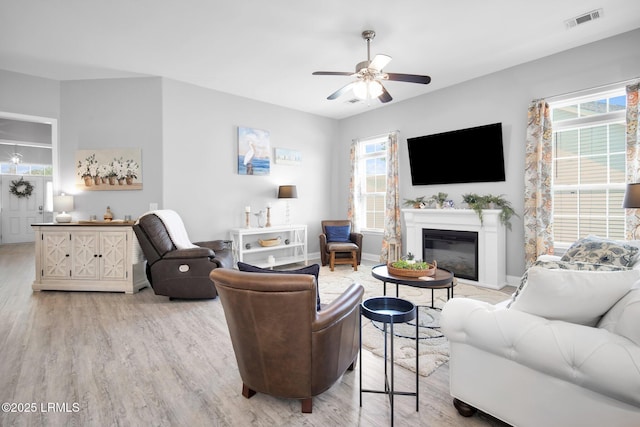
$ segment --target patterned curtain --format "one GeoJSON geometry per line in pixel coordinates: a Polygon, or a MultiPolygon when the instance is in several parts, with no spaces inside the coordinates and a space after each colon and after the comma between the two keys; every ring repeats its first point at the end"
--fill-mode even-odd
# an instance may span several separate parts
{"type": "Polygon", "coordinates": [[[543,100],[534,100],[530,105],[528,111],[528,122],[526,139],[524,212],[525,252],[526,267],[529,267],[540,254],[552,254],[554,250],[553,243],[551,182],[552,164],[552,132],[549,105],[543,100]]]}
{"type": "MultiPolygon", "coordinates": [[[[638,98],[640,83],[636,82],[626,87],[626,166],[626,183],[635,183],[640,182],[640,162],[639,113],[639,107],[638,98]]],[[[635,231],[640,223],[640,219],[636,214],[637,209],[625,209],[626,216],[625,227],[627,240],[633,240],[635,231]]]]}
{"type": "Polygon", "coordinates": [[[401,247],[401,217],[399,191],[398,168],[398,135],[396,131],[389,134],[387,145],[387,178],[385,204],[384,227],[380,261],[386,263],[388,260],[388,253],[389,243],[394,242],[397,246],[395,247],[401,247]]]}
{"type": "Polygon", "coordinates": [[[359,231],[360,229],[359,219],[361,216],[360,208],[361,204],[360,184],[359,161],[359,140],[352,140],[352,143],[350,149],[350,162],[351,166],[349,188],[349,195],[347,217],[352,222],[354,231],[359,231]]]}

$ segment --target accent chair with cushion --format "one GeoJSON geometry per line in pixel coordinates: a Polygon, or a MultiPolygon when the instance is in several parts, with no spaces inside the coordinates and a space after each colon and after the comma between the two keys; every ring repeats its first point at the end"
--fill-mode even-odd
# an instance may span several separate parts
{"type": "Polygon", "coordinates": [[[230,242],[221,240],[191,243],[186,232],[184,225],[180,217],[174,210],[158,210],[142,215],[133,227],[135,233],[147,263],[147,277],[155,294],[180,299],[195,299],[216,298],[217,294],[215,287],[208,277],[212,269],[222,267],[230,268],[234,265],[230,242]]]}
{"type": "Polygon", "coordinates": [[[312,398],[326,391],[348,370],[353,370],[359,352],[359,321],[360,305],[365,289],[359,284],[352,284],[336,299],[323,307],[322,311],[317,312],[316,289],[316,278],[309,274],[289,274],[239,271],[223,268],[214,270],[209,274],[219,293],[243,385],[242,394],[248,399],[258,392],[282,398],[300,399],[303,413],[312,413],[312,398]]]}
{"type": "Polygon", "coordinates": [[[332,272],[336,264],[350,264],[357,272],[357,266],[361,264],[362,243],[363,235],[352,231],[352,224],[350,220],[321,220],[322,232],[319,237],[320,241],[320,250],[322,265],[325,266],[329,263],[332,272]]]}
{"type": "Polygon", "coordinates": [[[450,344],[450,391],[460,415],[471,416],[478,409],[515,426],[610,426],[623,427],[640,426],[640,294],[640,262],[638,258],[638,242],[619,242],[590,236],[576,242],[563,256],[543,255],[524,274],[520,285],[510,299],[496,305],[465,298],[453,298],[444,305],[441,317],[441,327],[450,344]]]}

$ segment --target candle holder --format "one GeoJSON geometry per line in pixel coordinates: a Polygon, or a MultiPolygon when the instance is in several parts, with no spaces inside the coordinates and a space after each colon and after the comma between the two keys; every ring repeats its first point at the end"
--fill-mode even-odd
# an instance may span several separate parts
{"type": "Polygon", "coordinates": [[[271,227],[270,214],[270,209],[272,209],[268,206],[267,205],[266,212],[266,222],[265,227],[271,227]]]}
{"type": "Polygon", "coordinates": [[[258,211],[260,212],[253,214],[256,216],[257,224],[259,228],[263,228],[263,227],[262,223],[264,218],[264,214],[262,210],[258,211]]]}
{"type": "Polygon", "coordinates": [[[250,228],[250,212],[245,212],[246,219],[245,222],[245,228],[250,228]]]}

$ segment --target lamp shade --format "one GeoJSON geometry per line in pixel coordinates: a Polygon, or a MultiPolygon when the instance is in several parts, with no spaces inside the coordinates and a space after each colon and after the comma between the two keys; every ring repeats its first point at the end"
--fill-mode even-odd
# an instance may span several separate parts
{"type": "Polygon", "coordinates": [[[281,185],[283,186],[279,186],[278,195],[278,199],[296,198],[298,197],[297,193],[297,189],[295,185],[281,185]]]}
{"type": "Polygon", "coordinates": [[[71,222],[71,215],[67,213],[73,210],[74,204],[73,196],[62,193],[61,195],[53,197],[53,210],[60,213],[56,217],[56,222],[61,223],[66,223],[71,222]]]}
{"type": "Polygon", "coordinates": [[[640,183],[632,183],[627,185],[623,202],[622,207],[625,208],[640,208],[640,183]]]}

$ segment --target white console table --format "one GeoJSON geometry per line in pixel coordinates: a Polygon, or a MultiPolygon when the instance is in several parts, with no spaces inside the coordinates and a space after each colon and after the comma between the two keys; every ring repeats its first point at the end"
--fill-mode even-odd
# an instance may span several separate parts
{"type": "Polygon", "coordinates": [[[145,273],[145,263],[143,257],[139,255],[139,249],[137,239],[133,231],[131,223],[110,223],[98,222],[94,224],[80,223],[70,223],[60,224],[54,223],[32,224],[35,234],[35,279],[32,285],[33,291],[50,290],[77,291],[104,291],[133,293],[149,285],[145,273]]]}
{"type": "Polygon", "coordinates": [[[230,231],[230,238],[235,262],[243,262],[262,267],[270,267],[301,262],[308,263],[308,252],[307,225],[281,225],[277,226],[256,228],[235,228],[230,231]],[[273,239],[279,237],[282,243],[274,246],[261,246],[258,241],[273,239]],[[273,262],[268,262],[271,255],[273,262]]]}

